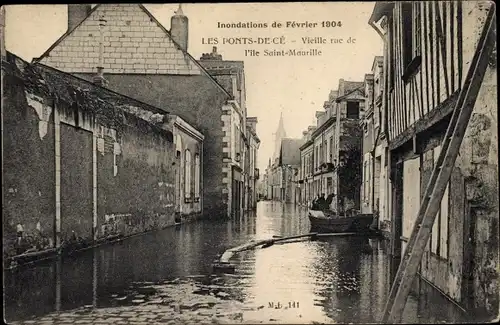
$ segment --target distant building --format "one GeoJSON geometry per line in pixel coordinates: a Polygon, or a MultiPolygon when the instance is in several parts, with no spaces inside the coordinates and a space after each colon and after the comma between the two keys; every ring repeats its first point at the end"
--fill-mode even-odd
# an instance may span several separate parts
{"type": "MultiPolygon", "coordinates": [[[[188,19],[180,7],[172,17],[170,31],[166,30],[144,6],[139,4],[100,4],[91,9],[88,4],[68,5],[68,30],[43,54],[35,61],[64,71],[88,80],[93,80],[113,90],[175,114],[204,134],[205,138],[201,160],[203,181],[210,186],[202,185],[200,196],[204,215],[210,218],[225,217],[244,208],[245,187],[244,150],[246,115],[243,66],[237,62],[219,78],[213,70],[207,71],[204,67],[206,61],[194,59],[188,52],[188,19]],[[234,88],[227,81],[237,79],[234,88]]],[[[188,202],[189,210],[194,209],[196,199],[188,202]]],[[[180,161],[186,161],[185,152],[181,152],[180,161]]]]}
{"type": "Polygon", "coordinates": [[[266,170],[266,176],[268,184],[268,189],[267,193],[269,199],[274,200],[284,200],[284,192],[282,192],[284,182],[283,183],[284,172],[280,164],[280,160],[282,141],[286,136],[285,127],[284,129],[283,112],[280,113],[280,118],[278,122],[277,130],[274,134],[274,150],[272,158],[269,159],[269,164],[266,170]]]}
{"type": "Polygon", "coordinates": [[[282,141],[286,137],[286,133],[284,125],[283,114],[281,111],[280,116],[278,123],[278,126],[276,131],[274,134],[274,149],[272,158],[271,163],[275,165],[278,161],[280,153],[282,141]]]}
{"type": "Polygon", "coordinates": [[[260,172],[257,166],[258,151],[260,144],[260,140],[256,132],[256,125],[258,121],[256,117],[247,117],[246,121],[247,123],[247,136],[249,144],[248,145],[249,150],[246,156],[248,157],[249,162],[247,170],[248,170],[247,201],[247,209],[252,210],[256,209],[259,191],[258,182],[260,178],[260,172]]]}
{"type": "Polygon", "coordinates": [[[287,203],[296,203],[297,197],[299,196],[297,192],[298,185],[296,182],[296,177],[299,172],[300,164],[300,148],[303,143],[302,139],[283,138],[281,142],[280,153],[278,158],[278,162],[275,168],[280,170],[279,174],[281,175],[281,182],[279,191],[281,200],[287,203]]]}
{"type": "Polygon", "coordinates": [[[383,87],[383,56],[376,56],[372,66],[372,70],[370,74],[365,75],[365,91],[367,99],[366,106],[366,110],[363,121],[363,178],[361,192],[361,212],[369,214],[376,213],[379,219],[379,228],[386,234],[385,229],[387,228],[386,201],[386,194],[388,191],[388,179],[385,171],[386,153],[386,147],[385,135],[381,131],[381,123],[383,87]]]}
{"type": "Polygon", "coordinates": [[[340,79],[338,89],[330,93],[329,99],[324,105],[324,110],[316,112],[317,123],[303,132],[304,142],[300,149],[301,153],[301,176],[300,180],[302,191],[302,203],[307,204],[319,194],[335,194],[335,198],[330,207],[335,211],[359,210],[360,206],[359,192],[361,185],[361,152],[362,134],[360,130],[360,121],[364,111],[365,96],[364,91],[364,82],[353,82],[340,79]]]}
{"type": "MultiPolygon", "coordinates": [[[[493,26],[496,21],[496,6],[491,2],[472,1],[432,2],[416,2],[376,2],[369,23],[384,40],[384,66],[382,79],[380,134],[385,136],[387,151],[381,162],[389,181],[388,192],[381,206],[381,227],[390,234],[392,254],[396,262],[402,258],[415,225],[416,217],[440,154],[448,125],[465,85],[477,80],[467,79],[475,61],[473,57],[488,50],[480,42],[490,14],[493,26]]],[[[472,315],[481,315],[480,322],[488,322],[498,317],[499,304],[498,269],[499,240],[498,223],[499,208],[498,159],[498,96],[495,30],[494,25],[491,38],[484,38],[491,47],[491,55],[482,66],[486,70],[481,81],[470,85],[478,91],[476,102],[465,99],[468,106],[473,105],[473,111],[448,182],[419,267],[419,275],[472,315]]]]}

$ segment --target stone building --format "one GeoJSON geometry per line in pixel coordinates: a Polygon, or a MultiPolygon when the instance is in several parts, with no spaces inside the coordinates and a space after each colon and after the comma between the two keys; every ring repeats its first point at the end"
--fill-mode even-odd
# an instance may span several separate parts
{"type": "Polygon", "coordinates": [[[272,158],[269,159],[269,164],[266,170],[266,177],[268,185],[268,198],[272,200],[281,201],[285,201],[285,183],[284,179],[286,172],[282,165],[280,159],[282,150],[282,145],[283,141],[286,137],[286,132],[284,127],[283,114],[281,111],[276,132],[274,134],[274,149],[272,158]]]}
{"type": "Polygon", "coordinates": [[[260,142],[256,134],[257,118],[247,117],[244,61],[223,60],[222,55],[217,52],[217,47],[213,47],[211,53],[204,53],[198,61],[210,75],[232,95],[237,105],[232,105],[230,109],[225,110],[222,117],[229,147],[223,154],[223,170],[227,176],[223,181],[227,181],[226,191],[232,202],[228,207],[228,214],[235,215],[249,209],[249,205],[255,206],[254,196],[256,148],[260,142]]]}
{"type": "MultiPolygon", "coordinates": [[[[241,176],[232,176],[232,170],[241,170],[242,154],[228,156],[230,151],[241,145],[239,141],[240,136],[230,136],[229,116],[245,127],[245,114],[244,93],[240,92],[239,88],[243,81],[234,88],[229,90],[220,83],[195,59],[188,53],[188,18],[184,14],[180,6],[171,20],[171,28],[169,32],[142,4],[99,4],[92,8],[88,4],[68,5],[68,30],[43,54],[34,61],[62,70],[88,80],[95,80],[113,90],[175,114],[204,134],[205,140],[201,157],[201,177],[208,186],[201,185],[200,199],[203,204],[203,214],[209,218],[227,217],[233,209],[243,208],[243,198],[233,204],[234,197],[231,191],[231,180],[241,176]]],[[[186,161],[185,152],[180,153],[179,161],[186,161]]],[[[242,178],[237,185],[243,190],[242,178]]],[[[196,203],[194,199],[187,204],[196,203]]],[[[237,197],[244,197],[242,192],[237,197]]]]}
{"type": "Polygon", "coordinates": [[[249,162],[247,170],[248,170],[248,177],[247,198],[248,202],[246,206],[248,210],[255,210],[258,198],[259,190],[259,186],[260,172],[257,166],[258,151],[260,144],[260,140],[256,132],[256,125],[258,121],[256,117],[247,117],[246,121],[247,123],[247,131],[248,145],[249,151],[247,155],[249,162]]]}
{"type": "MultiPolygon", "coordinates": [[[[393,258],[397,261],[402,255],[409,239],[427,186],[440,153],[450,118],[469,74],[475,54],[487,51],[479,42],[487,21],[496,21],[494,3],[483,1],[460,1],[456,2],[376,2],[369,23],[384,40],[382,107],[380,128],[387,140],[389,157],[386,169],[390,184],[385,213],[389,221],[385,230],[390,232],[393,258]]],[[[421,278],[438,288],[443,294],[469,312],[479,311],[481,322],[498,318],[499,306],[498,271],[498,196],[498,126],[496,44],[492,36],[487,42],[493,47],[491,56],[484,66],[486,70],[483,80],[472,85],[478,92],[471,117],[431,232],[431,236],[422,257],[419,273],[421,278]]]]}
{"type": "Polygon", "coordinates": [[[79,249],[122,237],[173,225],[179,221],[179,214],[199,213],[202,209],[199,201],[186,206],[188,195],[194,199],[202,181],[197,157],[201,157],[204,136],[180,118],[158,108],[117,93],[88,81],[41,64],[30,64],[8,52],[2,60],[2,157],[4,249],[5,261],[10,265],[21,262],[20,255],[25,261],[67,250],[79,249]],[[182,151],[190,151],[193,159],[179,162],[178,141],[174,141],[174,135],[183,141],[182,151]],[[175,191],[178,173],[189,175],[184,182],[185,194],[175,191]]]}
{"type": "Polygon", "coordinates": [[[368,214],[374,213],[379,219],[378,221],[379,229],[387,236],[388,218],[386,211],[387,206],[388,178],[386,174],[386,157],[387,144],[384,133],[381,132],[381,115],[383,111],[383,56],[376,56],[373,63],[371,73],[365,76],[366,110],[363,121],[363,178],[361,192],[361,212],[368,214]]]}
{"type": "Polygon", "coordinates": [[[201,193],[202,177],[201,173],[202,169],[201,167],[203,163],[202,158],[204,136],[180,117],[175,115],[171,115],[170,122],[173,133],[176,151],[176,159],[175,164],[176,168],[175,183],[176,196],[175,209],[176,214],[180,217],[181,220],[202,214],[203,203],[201,193]]]}
{"type": "Polygon", "coordinates": [[[361,185],[361,146],[362,138],[360,120],[363,115],[365,102],[364,82],[353,82],[340,79],[338,89],[331,92],[328,100],[324,104],[324,110],[316,112],[316,125],[308,127],[308,130],[303,132],[304,142],[300,149],[301,153],[301,175],[300,180],[302,192],[302,203],[307,204],[319,194],[335,193],[335,198],[332,202],[331,208],[335,211],[359,210],[360,206],[359,197],[359,192],[361,185]]]}

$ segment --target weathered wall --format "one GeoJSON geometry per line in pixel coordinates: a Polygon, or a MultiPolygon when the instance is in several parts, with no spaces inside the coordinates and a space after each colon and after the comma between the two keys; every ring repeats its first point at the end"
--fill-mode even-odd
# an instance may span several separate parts
{"type": "Polygon", "coordinates": [[[60,123],[60,189],[61,237],[62,242],[68,242],[77,239],[92,241],[93,229],[93,172],[92,168],[93,158],[93,147],[92,149],[93,136],[92,132],[63,123],[60,123]]]}
{"type": "MultiPolygon", "coordinates": [[[[498,156],[496,72],[494,67],[489,66],[475,106],[473,115],[465,135],[448,187],[435,223],[430,241],[422,259],[421,274],[453,299],[465,307],[478,309],[486,315],[495,315],[498,310],[497,262],[498,250],[498,156]]],[[[421,181],[420,196],[424,193],[432,172],[445,129],[441,128],[438,132],[433,132],[433,137],[423,140],[425,150],[421,157],[421,181]]],[[[403,236],[408,237],[417,210],[411,213],[406,213],[403,217],[403,236]]],[[[404,177],[405,179],[413,176],[416,172],[406,171],[404,177]]],[[[408,199],[405,191],[412,190],[410,186],[403,191],[406,203],[408,199]]]]}
{"type": "MultiPolygon", "coordinates": [[[[227,215],[227,203],[223,198],[223,190],[224,186],[222,182],[223,177],[223,140],[224,134],[222,128],[222,108],[226,100],[226,94],[221,91],[216,91],[212,82],[203,76],[146,75],[118,74],[105,74],[106,79],[110,82],[108,88],[149,104],[166,110],[181,117],[187,122],[204,134],[205,138],[203,149],[203,177],[205,184],[213,184],[202,188],[203,194],[203,214],[211,219],[227,215]]],[[[75,74],[88,80],[93,76],[86,74],[75,74]]]]}
{"type": "Polygon", "coordinates": [[[34,247],[38,250],[51,248],[54,244],[55,189],[54,124],[50,122],[52,115],[51,110],[44,110],[47,106],[34,104],[29,106],[22,81],[10,75],[5,75],[3,88],[3,134],[3,169],[2,173],[4,185],[3,210],[3,249],[4,257],[22,253],[34,247]]]}
{"type": "MultiPolygon", "coordinates": [[[[97,109],[88,97],[79,97],[78,102],[68,102],[68,95],[75,91],[69,81],[73,77],[62,74],[64,79],[42,80],[41,75],[26,66],[14,72],[23,63],[14,58],[16,65],[9,61],[4,86],[4,164],[3,174],[6,187],[4,209],[4,257],[9,257],[29,251],[39,251],[55,247],[79,248],[100,239],[115,235],[124,236],[154,229],[158,229],[174,224],[174,167],[175,149],[171,132],[126,112],[115,105],[115,126],[111,129],[99,109],[110,109],[103,100],[97,109]],[[45,85],[55,86],[59,83],[71,91],[64,94],[58,93],[59,100],[55,101],[45,85]]],[[[86,96],[96,96],[91,90],[86,96]]],[[[62,88],[50,88],[56,92],[62,88]]],[[[133,102],[129,108],[136,109],[133,102]]],[[[126,102],[132,100],[119,97],[126,102]]]]}
{"type": "MultiPolygon", "coordinates": [[[[116,140],[110,137],[104,137],[103,146],[98,146],[97,162],[98,166],[98,238],[113,235],[128,235],[149,230],[162,228],[174,224],[174,176],[173,163],[175,155],[173,143],[160,134],[156,134],[147,129],[146,124],[139,128],[130,123],[116,140]]],[[[98,143],[102,142],[98,137],[98,143]]]]}

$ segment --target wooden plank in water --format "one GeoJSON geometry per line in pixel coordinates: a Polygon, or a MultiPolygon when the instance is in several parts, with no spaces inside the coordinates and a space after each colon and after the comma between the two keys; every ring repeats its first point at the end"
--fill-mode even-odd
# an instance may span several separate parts
{"type": "Polygon", "coordinates": [[[325,237],[342,236],[346,236],[359,235],[358,233],[352,232],[347,232],[343,233],[320,233],[316,235],[319,237],[325,237]]]}

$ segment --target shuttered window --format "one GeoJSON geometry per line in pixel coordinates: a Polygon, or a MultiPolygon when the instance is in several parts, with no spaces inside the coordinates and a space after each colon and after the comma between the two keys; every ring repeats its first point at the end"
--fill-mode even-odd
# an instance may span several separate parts
{"type": "Polygon", "coordinates": [[[185,153],[185,162],[184,166],[185,180],[185,198],[187,199],[191,198],[191,190],[192,192],[191,186],[192,182],[191,181],[191,171],[192,167],[191,158],[191,154],[190,150],[186,150],[185,153]]]}

